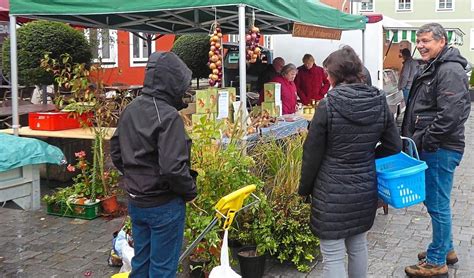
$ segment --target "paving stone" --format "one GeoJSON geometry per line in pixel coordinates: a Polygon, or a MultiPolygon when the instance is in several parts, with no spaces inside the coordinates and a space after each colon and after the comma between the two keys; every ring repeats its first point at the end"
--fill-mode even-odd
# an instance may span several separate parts
{"type": "MultiPolygon", "coordinates": [[[[109,277],[120,269],[109,266],[106,261],[111,247],[112,233],[119,228],[123,218],[118,218],[108,221],[102,218],[89,221],[45,215],[44,206],[42,210],[33,212],[10,208],[0,208],[0,235],[0,274],[0,278],[36,277],[69,277],[83,278],[85,272],[90,271],[93,277],[109,277]]],[[[431,220],[423,203],[404,209],[389,208],[389,215],[384,215],[382,210],[378,210],[374,224],[368,235],[369,267],[367,277],[398,277],[405,278],[404,267],[417,263],[417,253],[427,248],[432,236],[431,220]]],[[[474,278],[474,185],[474,172],[471,167],[474,163],[474,106],[470,118],[466,124],[466,150],[461,164],[456,171],[451,201],[453,220],[453,241],[460,260],[454,267],[449,268],[450,278],[474,278]]],[[[311,277],[318,278],[322,277],[322,260],[318,257],[309,273],[300,273],[290,264],[281,264],[273,260],[268,260],[265,278],[279,277],[311,277]]],[[[48,191],[43,184],[42,193],[48,191]]],[[[187,277],[184,272],[177,277],[187,277]]]]}

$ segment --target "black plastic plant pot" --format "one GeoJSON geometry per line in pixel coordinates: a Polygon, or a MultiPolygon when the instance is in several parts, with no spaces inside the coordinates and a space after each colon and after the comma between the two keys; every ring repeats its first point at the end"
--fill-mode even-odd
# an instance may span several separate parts
{"type": "Polygon", "coordinates": [[[265,254],[256,256],[256,246],[246,246],[239,249],[237,256],[239,261],[242,278],[259,278],[263,277],[264,272],[265,268],[266,256],[265,254]]]}
{"type": "Polygon", "coordinates": [[[203,269],[206,264],[210,262],[208,261],[196,261],[192,259],[194,258],[190,258],[190,266],[191,268],[189,273],[191,278],[206,278],[205,273],[203,269]]]}

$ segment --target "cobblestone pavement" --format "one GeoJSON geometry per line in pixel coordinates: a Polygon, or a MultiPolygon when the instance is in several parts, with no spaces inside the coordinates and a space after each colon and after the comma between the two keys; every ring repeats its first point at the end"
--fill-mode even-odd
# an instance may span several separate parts
{"type": "MultiPolygon", "coordinates": [[[[36,212],[27,212],[12,208],[0,208],[0,277],[108,277],[117,272],[118,268],[109,267],[106,262],[111,245],[112,233],[120,227],[122,219],[118,218],[109,221],[101,218],[90,221],[50,216],[44,213],[44,209],[36,212]]],[[[416,263],[416,253],[425,249],[431,238],[430,220],[425,208],[421,204],[405,209],[389,209],[388,215],[384,215],[381,209],[368,236],[369,246],[369,277],[405,277],[403,269],[407,265],[416,263]]],[[[474,277],[474,193],[471,185],[474,181],[474,171],[471,167],[474,163],[474,110],[466,126],[466,151],[460,166],[456,171],[455,182],[452,194],[453,234],[456,250],[460,259],[459,263],[449,269],[450,277],[474,277]]],[[[311,273],[300,273],[290,266],[268,262],[265,277],[322,277],[322,264],[320,259],[315,262],[311,273]]]]}

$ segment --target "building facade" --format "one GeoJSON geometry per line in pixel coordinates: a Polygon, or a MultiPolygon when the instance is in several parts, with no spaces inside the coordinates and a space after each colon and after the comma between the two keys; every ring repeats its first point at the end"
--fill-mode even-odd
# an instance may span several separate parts
{"type": "Polygon", "coordinates": [[[464,32],[463,45],[458,47],[464,57],[472,63],[474,63],[474,0],[362,0],[362,2],[358,3],[360,12],[370,12],[379,13],[404,22],[413,26],[418,27],[426,23],[435,22],[442,24],[445,28],[458,28],[464,32]]]}

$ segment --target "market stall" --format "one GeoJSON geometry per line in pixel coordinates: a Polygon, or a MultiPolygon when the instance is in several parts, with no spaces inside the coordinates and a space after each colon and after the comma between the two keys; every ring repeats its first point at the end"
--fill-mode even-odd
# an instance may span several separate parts
{"type": "MultiPolygon", "coordinates": [[[[11,62],[12,96],[15,101],[18,95],[16,49],[16,33],[15,24],[17,16],[66,22],[82,26],[95,28],[118,29],[134,32],[157,33],[163,34],[208,33],[214,23],[218,21],[223,34],[239,34],[239,57],[245,57],[245,38],[248,19],[254,14],[255,23],[263,34],[282,34],[291,33],[294,22],[346,30],[355,29],[363,29],[365,25],[365,17],[347,14],[318,2],[293,0],[289,1],[280,0],[274,1],[251,1],[247,0],[235,1],[231,0],[217,1],[205,0],[198,3],[194,1],[150,1],[146,3],[140,2],[117,0],[105,2],[101,1],[83,2],[70,0],[49,2],[11,0],[10,4],[11,62]]],[[[246,84],[246,73],[245,59],[239,59],[239,84],[246,84]]],[[[18,117],[15,112],[18,108],[18,104],[14,101],[13,106],[13,129],[17,135],[19,130],[18,117]]],[[[240,100],[244,104],[242,108],[245,114],[246,94],[246,86],[240,86],[240,100]]]]}

